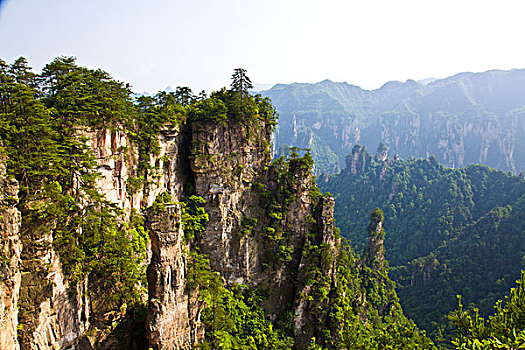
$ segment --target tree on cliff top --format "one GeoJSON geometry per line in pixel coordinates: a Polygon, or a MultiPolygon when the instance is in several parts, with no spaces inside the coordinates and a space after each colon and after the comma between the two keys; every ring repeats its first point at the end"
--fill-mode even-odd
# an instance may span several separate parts
{"type": "Polygon", "coordinates": [[[236,99],[239,99],[240,105],[239,103],[241,115],[245,114],[249,114],[249,112],[245,110],[245,103],[244,99],[248,94],[249,89],[253,88],[250,78],[246,74],[246,70],[242,68],[236,68],[232,77],[231,90],[234,94],[236,99]]]}
{"type": "Polygon", "coordinates": [[[246,74],[246,70],[242,68],[238,68],[234,70],[234,74],[232,76],[232,81],[231,86],[232,90],[240,93],[241,97],[247,93],[249,89],[254,88],[250,79],[246,74]]]}
{"type": "Polygon", "coordinates": [[[176,89],[175,95],[177,102],[184,106],[190,105],[192,103],[196,100],[196,96],[193,94],[192,90],[188,87],[184,87],[178,86],[176,89]]]}

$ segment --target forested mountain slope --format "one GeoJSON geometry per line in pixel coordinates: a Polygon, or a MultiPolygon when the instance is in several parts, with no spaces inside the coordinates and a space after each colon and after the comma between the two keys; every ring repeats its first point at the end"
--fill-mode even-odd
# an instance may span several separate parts
{"type": "Polygon", "coordinates": [[[339,174],[319,182],[321,188],[332,193],[336,199],[335,217],[337,224],[358,250],[366,246],[366,212],[376,207],[383,208],[385,215],[385,227],[389,234],[385,240],[386,256],[393,267],[392,276],[396,283],[401,302],[406,313],[425,329],[435,329],[437,325],[432,322],[443,323],[443,317],[456,307],[455,295],[462,294],[464,303],[472,303],[480,307],[482,314],[490,312],[494,303],[513,283],[525,266],[525,231],[523,224],[525,217],[525,182],[522,176],[515,176],[477,164],[459,169],[447,168],[437,162],[436,158],[403,160],[386,158],[385,148],[382,144],[373,158],[363,146],[356,146],[347,158],[347,168],[339,174]]]}
{"type": "Polygon", "coordinates": [[[250,82],[241,68],[234,72],[232,88],[195,96],[188,88],[178,87],[175,92],[134,98],[128,85],[114,80],[108,73],[78,66],[72,57],[58,57],[35,75],[23,57],[10,64],[0,60],[0,325],[0,348],[9,349],[205,349],[383,349],[386,345],[399,349],[433,349],[433,344],[402,312],[384,257],[382,212],[374,209],[369,217],[367,252],[360,257],[343,241],[333,223],[334,199],[319,192],[312,174],[313,161],[309,153],[290,152],[289,157],[272,161],[270,139],[277,119],[269,99],[247,93],[250,82]]]}
{"type": "Polygon", "coordinates": [[[327,80],[314,84],[279,84],[261,94],[271,98],[280,116],[276,137],[277,150],[283,145],[311,148],[317,172],[335,173],[344,167],[344,158],[355,144],[365,145],[368,149],[375,149],[381,141],[392,151],[405,159],[411,156],[426,158],[434,154],[440,163],[450,167],[461,167],[474,163],[484,164],[506,171],[519,172],[525,170],[525,92],[525,69],[508,71],[495,70],[482,73],[463,73],[425,85],[411,80],[404,82],[389,82],[377,90],[369,91],[344,83],[337,83],[327,80]]]}

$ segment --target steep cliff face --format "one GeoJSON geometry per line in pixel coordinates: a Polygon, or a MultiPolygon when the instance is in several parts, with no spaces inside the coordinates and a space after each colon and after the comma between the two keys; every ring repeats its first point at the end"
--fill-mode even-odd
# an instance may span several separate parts
{"type": "Polygon", "coordinates": [[[140,211],[144,208],[151,206],[160,193],[167,191],[175,198],[179,198],[182,193],[185,182],[184,173],[188,164],[183,164],[188,156],[183,152],[189,152],[187,142],[188,133],[183,130],[186,125],[164,126],[156,137],[158,144],[158,150],[156,154],[150,154],[148,163],[152,168],[148,174],[147,185],[136,180],[141,175],[138,168],[139,158],[137,146],[132,143],[126,131],[121,128],[104,128],[91,131],[85,131],[81,134],[86,137],[96,159],[97,163],[97,171],[101,174],[97,181],[97,187],[107,200],[116,204],[125,211],[128,217],[132,210],[140,211]]]}
{"type": "MultiPolygon", "coordinates": [[[[2,159],[0,163],[0,224],[2,256],[2,276],[0,286],[2,332],[0,332],[0,347],[7,349],[31,349],[66,348],[76,343],[89,324],[87,320],[87,301],[83,292],[85,285],[79,285],[75,288],[70,288],[69,283],[65,277],[58,256],[52,247],[53,239],[51,230],[54,224],[43,220],[34,220],[32,225],[28,225],[17,208],[19,187],[16,179],[5,177],[5,166],[2,159]]],[[[27,213],[28,208],[21,209],[27,213]]]]}
{"type": "Polygon", "coordinates": [[[84,131],[81,133],[88,139],[87,143],[92,150],[97,162],[97,171],[101,174],[97,181],[97,187],[104,195],[106,199],[118,205],[129,215],[132,209],[141,210],[142,192],[129,193],[127,184],[129,179],[136,175],[136,169],[138,161],[137,156],[137,150],[128,138],[124,130],[104,128],[96,130],[84,131]]]}
{"type": "Polygon", "coordinates": [[[147,322],[147,328],[149,345],[154,349],[185,349],[201,340],[203,336],[203,328],[200,322],[200,313],[205,305],[198,298],[198,292],[189,290],[186,281],[187,268],[186,263],[186,255],[189,251],[189,246],[183,240],[184,234],[181,219],[181,211],[179,205],[175,204],[166,206],[164,211],[148,213],[148,225],[150,232],[152,256],[148,270],[148,285],[149,304],[147,322]]]}
{"type": "MultiPolygon", "coordinates": [[[[144,218],[150,241],[143,249],[148,261],[147,278],[148,289],[131,305],[123,304],[111,296],[111,287],[104,287],[102,271],[86,274],[81,281],[68,276],[59,252],[55,250],[54,233],[60,223],[30,216],[38,202],[29,202],[22,209],[25,220],[15,211],[17,184],[2,177],[3,198],[2,244],[9,260],[2,280],[4,311],[2,320],[8,327],[2,333],[2,342],[25,349],[77,348],[82,349],[141,349],[147,346],[153,349],[187,349],[207,340],[206,333],[216,331],[205,318],[206,310],[217,305],[203,297],[210,287],[195,282],[195,270],[203,267],[223,290],[231,293],[239,288],[265,296],[257,301],[264,322],[273,322],[278,335],[297,348],[318,344],[330,349],[340,348],[340,332],[349,331],[341,313],[361,316],[361,320],[391,314],[393,295],[384,296],[381,304],[370,301],[359,290],[359,267],[351,252],[342,251],[340,239],[333,222],[334,199],[321,194],[313,181],[311,155],[301,150],[291,150],[288,158],[271,161],[272,122],[257,119],[246,121],[183,121],[175,125],[164,125],[155,136],[157,144],[156,152],[148,156],[146,166],[137,148],[122,130],[104,128],[82,133],[92,149],[100,175],[95,184],[107,200],[122,210],[119,225],[124,228],[139,216],[144,218]],[[207,220],[199,234],[188,235],[187,199],[202,197],[207,220]],[[194,265],[198,254],[201,266],[194,265]],[[140,316],[141,310],[147,310],[147,315],[140,316]]],[[[359,148],[348,161],[354,171],[363,173],[372,162],[365,149],[359,148]]],[[[370,254],[383,261],[383,252],[371,247],[370,254]]],[[[390,283],[381,264],[379,282],[390,283]]],[[[111,239],[128,239],[133,232],[127,230],[125,236],[107,236],[111,239]]],[[[370,246],[383,245],[373,241],[370,246]]]]}
{"type": "MultiPolygon", "coordinates": [[[[358,258],[343,247],[333,223],[334,200],[318,191],[312,173],[314,164],[309,151],[293,148],[282,158],[271,161],[271,134],[276,122],[275,110],[268,100],[239,91],[225,89],[185,106],[173,94],[141,99],[134,106],[126,89],[121,90],[119,113],[110,107],[97,110],[97,103],[83,105],[87,98],[95,102],[108,96],[93,97],[96,91],[74,95],[80,89],[66,84],[44,99],[29,85],[24,106],[39,106],[36,113],[15,117],[1,113],[0,134],[8,145],[6,167],[0,167],[1,263],[2,347],[33,349],[73,348],[78,349],[188,349],[200,343],[204,348],[228,347],[273,348],[285,349],[315,346],[338,350],[344,338],[359,337],[361,331],[353,332],[361,298],[358,258]],[[35,116],[31,129],[17,134],[11,132],[35,116]],[[5,173],[14,175],[21,183],[6,178],[5,173]]],[[[362,148],[349,161],[356,172],[365,171],[372,161],[362,148]]],[[[81,86],[92,88],[92,76],[81,86]]],[[[12,77],[13,92],[20,88],[12,77]]],[[[90,74],[88,70],[78,69],[78,74],[90,74]]],[[[26,110],[15,103],[13,110],[26,110]]],[[[106,103],[119,102],[110,97],[106,103]]]]}
{"type": "Polygon", "coordinates": [[[368,229],[369,238],[368,239],[368,248],[363,258],[366,265],[367,265],[374,270],[383,270],[385,267],[384,242],[385,234],[383,227],[383,223],[384,217],[383,213],[378,208],[372,212],[368,229]]]}
{"type": "Polygon", "coordinates": [[[187,252],[195,247],[209,259],[212,269],[218,272],[228,286],[232,287],[241,284],[263,291],[267,296],[261,304],[267,316],[274,321],[288,314],[295,315],[294,338],[299,348],[307,346],[313,336],[319,336],[318,323],[328,324],[329,298],[320,302],[310,299],[310,292],[319,288],[311,277],[312,270],[322,271],[328,290],[337,284],[335,274],[336,258],[340,243],[333,226],[333,199],[326,197],[315,198],[310,163],[302,158],[292,158],[288,163],[270,164],[270,147],[271,127],[267,124],[259,122],[246,125],[235,123],[197,123],[192,126],[191,178],[195,193],[205,200],[204,209],[210,217],[203,233],[190,244],[184,240],[178,205],[168,205],[165,212],[148,214],[152,251],[152,258],[148,273],[150,300],[148,316],[148,328],[150,343],[155,349],[182,348],[193,344],[204,336],[199,314],[204,306],[197,298],[198,293],[187,288],[185,277],[188,273],[187,252]],[[312,248],[323,246],[324,255],[312,248]]]}
{"type": "Polygon", "coordinates": [[[367,151],[365,146],[355,145],[352,150],[351,154],[346,157],[346,166],[345,170],[350,172],[350,174],[355,175],[359,173],[365,172],[371,164],[372,158],[367,151]]]}
{"type": "Polygon", "coordinates": [[[385,258],[384,242],[385,234],[383,227],[384,213],[377,207],[370,215],[370,222],[367,229],[368,233],[368,246],[364,253],[360,263],[361,268],[364,272],[363,285],[366,291],[363,296],[363,303],[364,307],[360,317],[366,322],[375,317],[387,315],[394,317],[399,317],[402,312],[395,290],[395,285],[390,279],[388,275],[388,264],[385,258]]]}
{"type": "Polygon", "coordinates": [[[39,227],[32,227],[32,232],[26,232],[23,237],[24,248],[22,254],[21,272],[22,276],[21,282],[20,297],[18,305],[20,311],[18,339],[21,349],[44,349],[56,347],[65,348],[75,345],[89,326],[89,311],[85,292],[86,285],[71,287],[63,273],[58,255],[51,247],[53,239],[51,232],[47,231],[47,224],[39,227]],[[29,238],[35,239],[31,242],[25,240],[29,238]]]}
{"type": "MultiPolygon", "coordinates": [[[[89,134],[89,142],[97,159],[98,169],[102,176],[97,181],[97,185],[108,200],[122,208],[128,218],[135,213],[145,216],[150,240],[146,250],[149,263],[147,275],[148,291],[148,310],[145,329],[140,321],[134,320],[125,314],[115,311],[115,305],[106,305],[105,298],[91,303],[92,312],[98,321],[96,325],[97,329],[104,329],[107,325],[127,319],[133,327],[139,327],[140,332],[146,332],[150,346],[156,349],[169,349],[184,348],[195,343],[202,338],[202,329],[199,325],[199,317],[202,306],[197,294],[187,294],[185,281],[186,269],[184,254],[189,251],[189,247],[183,242],[180,209],[175,203],[161,212],[143,211],[151,206],[159,195],[166,192],[175,202],[180,199],[185,188],[192,185],[192,176],[188,174],[189,138],[188,125],[180,124],[162,127],[155,137],[159,149],[153,154],[148,154],[147,162],[149,169],[146,179],[139,166],[139,156],[137,146],[132,143],[125,132],[118,129],[102,129],[89,134]]],[[[91,340],[92,344],[103,342],[103,347],[108,349],[125,346],[140,349],[143,335],[138,335],[138,340],[127,341],[115,338],[115,334],[104,332],[91,340]]]]}
{"type": "MultiPolygon", "coordinates": [[[[397,307],[395,294],[384,269],[381,230],[373,227],[377,240],[371,240],[369,258],[381,264],[372,268],[377,277],[368,277],[362,288],[372,288],[376,282],[387,286],[390,294],[382,295],[380,301],[372,300],[360,291],[360,267],[351,252],[343,251],[333,221],[334,199],[321,194],[315,185],[312,174],[313,162],[308,152],[301,157],[294,149],[288,158],[272,162],[270,156],[271,124],[260,120],[245,122],[189,122],[163,127],[157,136],[158,152],[148,160],[150,167],[147,180],[136,186],[135,179],[141,176],[137,151],[124,133],[116,129],[102,129],[85,134],[94,153],[101,176],[96,184],[108,200],[122,209],[128,221],[139,213],[145,217],[150,240],[146,250],[149,263],[147,273],[148,293],[141,296],[147,305],[147,315],[141,319],[132,305],[119,304],[103,290],[96,274],[89,274],[82,281],[74,283],[68,278],[53,244],[55,223],[41,220],[22,221],[21,234],[15,234],[21,218],[13,207],[16,203],[16,183],[3,180],[2,186],[12,197],[5,196],[2,220],[8,223],[2,242],[11,242],[9,267],[5,270],[11,279],[3,279],[5,314],[1,320],[10,326],[2,334],[2,341],[10,346],[18,340],[22,349],[78,348],[83,349],[140,349],[148,346],[154,349],[188,349],[205,340],[207,331],[215,331],[203,319],[206,308],[216,307],[206,302],[201,293],[207,288],[187,279],[195,270],[194,253],[210,260],[208,270],[226,290],[235,290],[239,285],[265,296],[258,301],[264,320],[273,322],[282,336],[292,341],[296,349],[318,344],[330,349],[340,348],[342,339],[337,335],[349,331],[350,319],[345,321],[341,313],[359,316],[361,321],[393,314],[397,307]],[[208,219],[201,233],[188,236],[186,202],[190,195],[201,196],[208,219]],[[17,273],[20,277],[20,295],[18,299],[17,273]],[[16,309],[21,312],[17,324],[16,309]]],[[[365,171],[372,162],[365,149],[356,149],[355,156],[348,161],[357,172],[365,171]]]]}
{"type": "Polygon", "coordinates": [[[2,330],[0,333],[0,348],[5,349],[18,349],[19,347],[16,334],[18,322],[18,305],[21,279],[20,266],[20,258],[22,247],[19,234],[21,222],[21,215],[15,206],[18,201],[18,183],[13,179],[6,178],[5,158],[0,156],[0,254],[1,258],[0,265],[0,327],[2,330]]]}
{"type": "MultiPolygon", "coordinates": [[[[305,255],[302,256],[299,268],[298,280],[308,281],[300,285],[294,307],[294,328],[297,348],[306,348],[313,337],[319,338],[323,326],[328,328],[332,334],[336,334],[340,326],[336,324],[330,324],[328,308],[331,299],[319,300],[313,300],[307,296],[314,294],[311,290],[315,288],[314,283],[309,281],[307,276],[314,262],[311,256],[305,255]]],[[[340,239],[334,233],[333,218],[334,200],[331,198],[322,198],[314,210],[314,216],[315,224],[312,228],[312,235],[310,235],[308,244],[316,246],[324,246],[324,254],[318,255],[317,268],[322,269],[328,283],[331,291],[337,288],[338,280],[336,274],[338,251],[340,248],[340,239]]]]}
{"type": "MultiPolygon", "coordinates": [[[[290,160],[285,170],[270,164],[270,146],[271,128],[266,124],[258,123],[254,125],[225,125],[221,124],[195,125],[193,129],[193,159],[191,163],[195,181],[195,192],[206,200],[205,208],[210,218],[203,236],[197,243],[203,253],[210,257],[211,266],[224,277],[228,285],[242,284],[267,290],[267,298],[261,303],[269,319],[276,320],[289,312],[296,316],[294,335],[299,348],[308,344],[312,336],[316,334],[311,322],[315,303],[308,300],[307,296],[312,285],[301,282],[315,262],[305,253],[307,246],[325,244],[329,247],[331,257],[335,255],[339,243],[334,234],[333,219],[333,199],[321,198],[317,204],[312,201],[313,186],[311,168],[300,160],[290,160]]],[[[323,272],[335,280],[333,265],[323,267],[323,272]]]]}
{"type": "MultiPolygon", "coordinates": [[[[53,246],[53,232],[57,223],[41,220],[28,220],[22,227],[23,250],[21,263],[22,269],[22,279],[19,306],[21,311],[18,336],[22,349],[44,349],[56,347],[65,348],[79,344],[89,349],[92,343],[106,341],[106,348],[116,343],[115,339],[106,339],[109,333],[103,328],[118,318],[113,307],[101,296],[90,296],[88,292],[90,282],[87,277],[73,286],[64,271],[58,255],[53,246]],[[91,329],[89,338],[84,337],[85,332],[91,329]]],[[[129,177],[135,175],[137,162],[134,156],[133,148],[123,130],[103,128],[95,131],[79,130],[79,137],[85,137],[95,157],[100,176],[97,180],[97,187],[107,200],[119,206],[129,216],[132,210],[140,210],[140,203],[142,199],[142,193],[128,194],[126,184],[129,177]]],[[[31,216],[32,209],[31,204],[38,207],[39,203],[30,204],[25,215],[31,216]]]]}
{"type": "Polygon", "coordinates": [[[258,196],[252,186],[254,182],[259,181],[264,174],[263,168],[268,166],[270,161],[270,142],[271,128],[263,123],[255,125],[233,125],[219,123],[205,124],[200,123],[193,126],[191,170],[194,174],[195,193],[206,200],[205,208],[210,220],[206,227],[206,233],[199,243],[203,253],[209,256],[213,268],[220,272],[229,283],[247,283],[256,279],[260,271],[260,242],[253,236],[244,236],[240,234],[243,219],[256,217],[261,220],[262,211],[258,206],[258,196]]]}

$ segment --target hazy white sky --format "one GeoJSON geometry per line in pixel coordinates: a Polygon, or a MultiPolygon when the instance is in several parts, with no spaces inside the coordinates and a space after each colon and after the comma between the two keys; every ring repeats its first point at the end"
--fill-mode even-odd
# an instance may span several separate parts
{"type": "Polygon", "coordinates": [[[387,81],[449,76],[462,71],[482,71],[493,69],[525,68],[525,0],[519,0],[431,0],[258,0],[89,0],[0,0],[0,57],[10,63],[17,57],[25,56],[37,72],[57,55],[75,55],[80,65],[107,70],[118,80],[131,83],[135,91],[156,91],[169,86],[190,86],[195,92],[205,89],[209,92],[228,85],[234,68],[244,67],[254,83],[315,82],[326,79],[344,81],[369,89],[377,88],[387,81]]]}

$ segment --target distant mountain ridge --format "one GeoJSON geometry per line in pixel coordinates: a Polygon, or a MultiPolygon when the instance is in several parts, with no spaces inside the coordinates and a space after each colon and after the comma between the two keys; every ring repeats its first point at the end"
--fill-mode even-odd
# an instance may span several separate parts
{"type": "Polygon", "coordinates": [[[314,84],[298,83],[277,85],[261,94],[271,98],[280,116],[276,139],[276,148],[286,145],[311,148],[318,172],[335,173],[343,167],[345,157],[356,143],[364,145],[369,149],[375,149],[381,141],[394,153],[398,153],[402,158],[436,156],[441,163],[451,167],[460,167],[474,163],[480,163],[506,171],[520,172],[525,170],[525,69],[507,70],[492,70],[481,73],[460,73],[450,77],[422,83],[411,80],[404,82],[392,81],[375,90],[368,90],[346,83],[337,83],[327,80],[314,84]]]}

